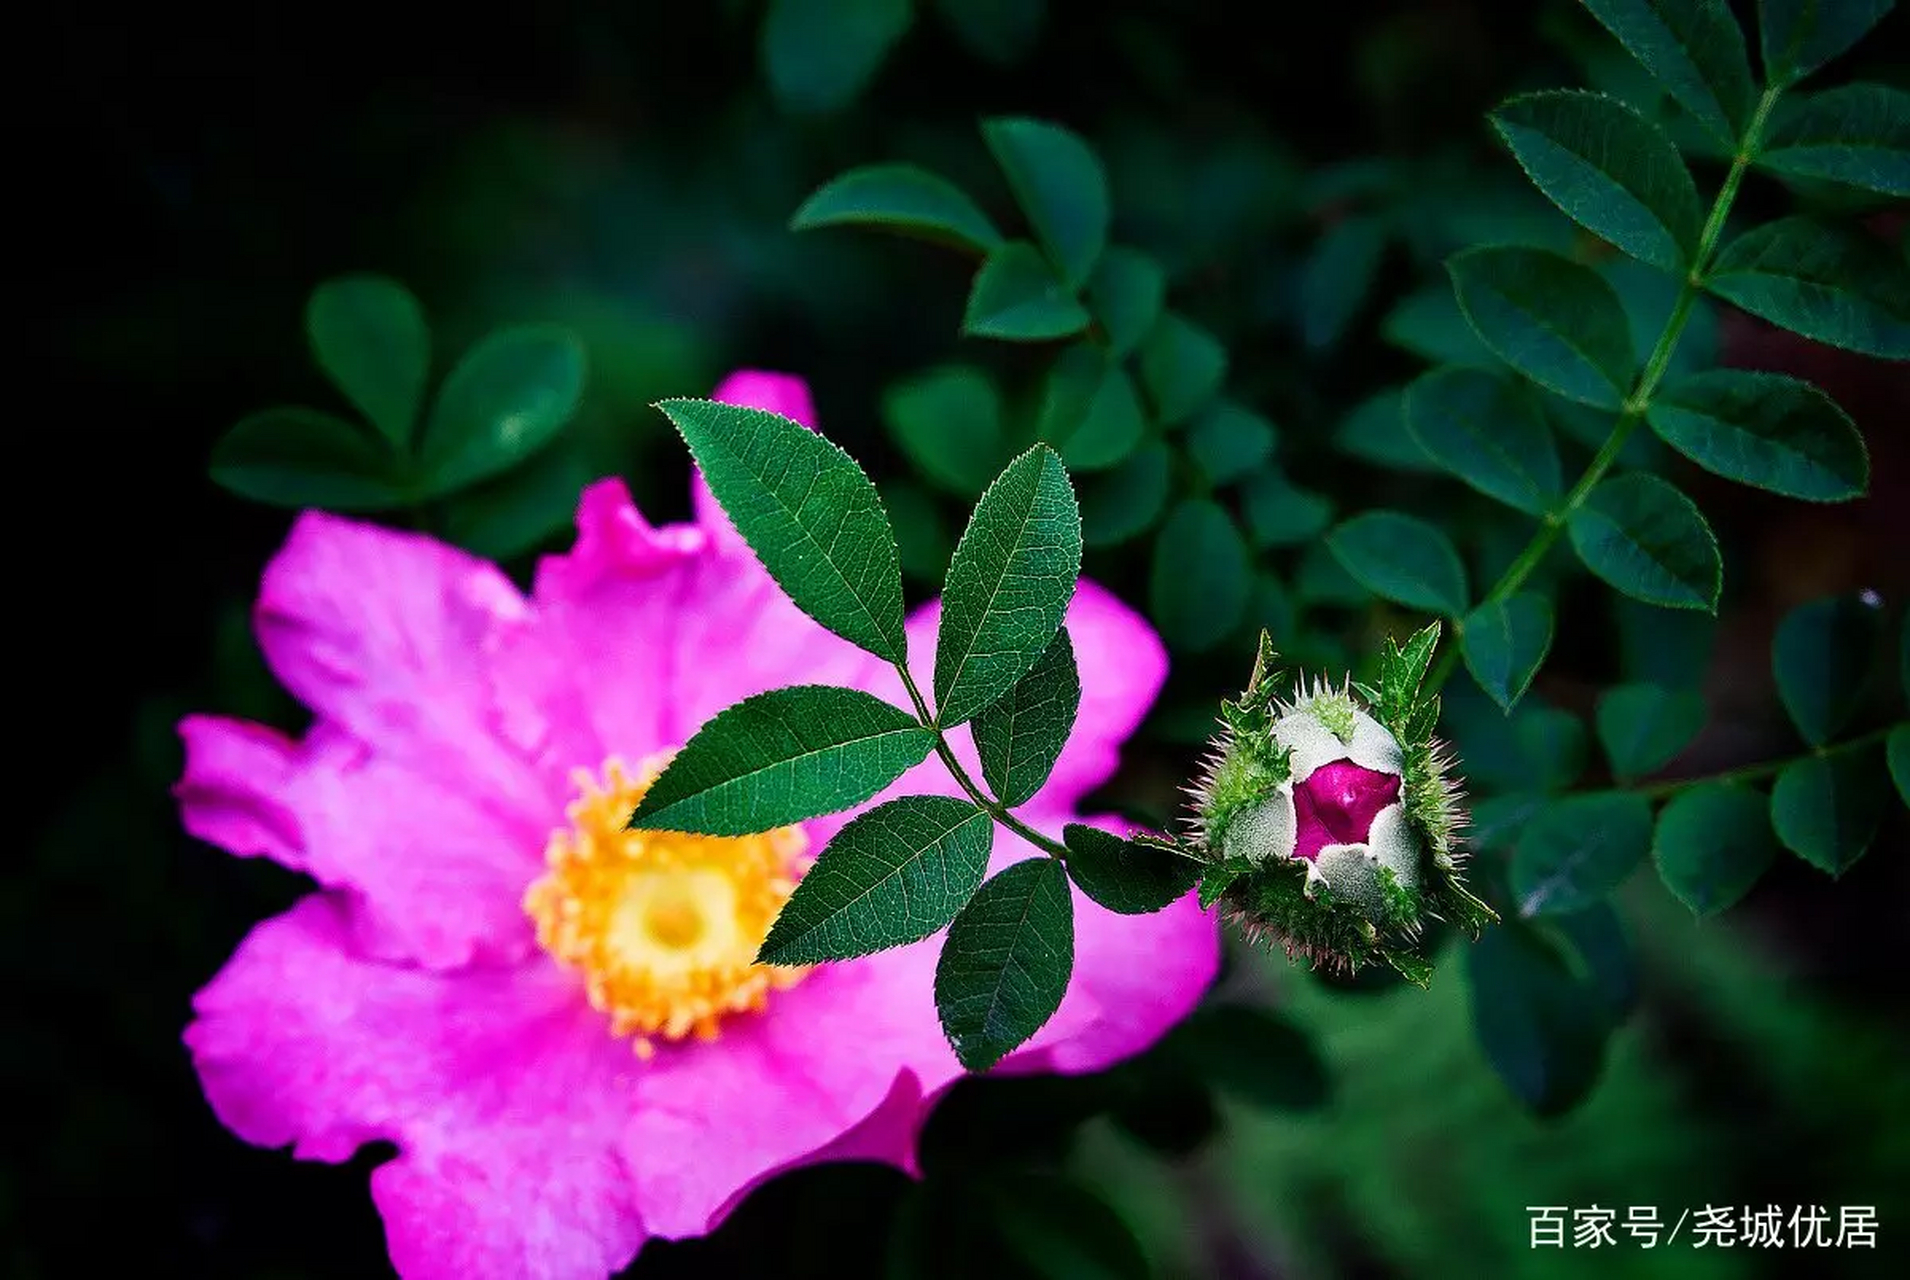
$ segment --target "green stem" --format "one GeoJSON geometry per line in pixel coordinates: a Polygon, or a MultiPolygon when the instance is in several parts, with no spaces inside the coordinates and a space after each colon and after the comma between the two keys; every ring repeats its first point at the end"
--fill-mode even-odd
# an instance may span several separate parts
{"type": "MultiPolygon", "coordinates": [[[[1670,363],[1703,284],[1705,267],[1715,251],[1748,167],[1757,154],[1763,131],[1783,88],[1773,84],[1762,93],[1702,229],[1696,250],[1670,313],[1607,438],[1558,509],[1548,512],[1530,541],[1482,599],[1481,604],[1500,601],[1515,593],[1542,561],[1565,528],[1570,515],[1580,507],[1616,461],[1628,439],[1644,417],[1652,398],[1670,363]]],[[[1458,645],[1449,642],[1430,678],[1431,690],[1442,688],[1458,658],[1458,645]]]]}
{"type": "Polygon", "coordinates": [[[1896,726],[1890,725],[1840,743],[1790,757],[1743,766],[1712,774],[1667,781],[1628,789],[1649,799],[1666,796],[1694,786],[1709,784],[1727,784],[1757,780],[1778,773],[1794,764],[1814,757],[1826,758],[1858,750],[1884,740],[1896,726]]]}
{"type": "Polygon", "coordinates": [[[911,699],[920,722],[935,734],[935,753],[977,806],[989,813],[996,821],[1054,858],[1065,861],[1068,851],[1065,845],[1032,828],[983,791],[959,762],[940,727],[936,725],[924,697],[904,664],[897,663],[896,668],[911,699]]]}

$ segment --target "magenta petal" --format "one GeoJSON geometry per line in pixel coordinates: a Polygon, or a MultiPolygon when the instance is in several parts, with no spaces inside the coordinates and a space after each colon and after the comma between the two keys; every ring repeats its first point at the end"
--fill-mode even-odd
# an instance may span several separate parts
{"type": "Polygon", "coordinates": [[[1327,844],[1364,843],[1377,812],[1399,799],[1401,779],[1396,775],[1377,772],[1343,759],[1320,766],[1295,788],[1295,802],[1299,825],[1298,856],[1310,858],[1327,844]]]}
{"type": "Polygon", "coordinates": [[[172,791],[181,806],[183,824],[190,834],[240,856],[266,856],[295,871],[304,867],[303,844],[296,816],[284,801],[285,788],[296,767],[298,747],[276,731],[260,725],[213,716],[191,714],[177,726],[185,748],[185,772],[172,791]]]}
{"type": "Polygon", "coordinates": [[[210,1103],[224,1124],[261,1147],[293,1144],[300,1158],[341,1162],[367,1140],[390,1139],[401,1153],[373,1175],[373,1195],[384,1217],[393,1262],[406,1277],[607,1276],[633,1258],[646,1233],[630,1190],[630,1154],[615,1144],[633,1104],[636,1067],[627,1045],[612,1040],[571,982],[548,964],[476,970],[455,977],[370,963],[353,957],[350,925],[334,901],[316,894],[254,930],[224,969],[194,1000],[197,1019],[184,1036],[210,1103]]]}
{"type": "MultiPolygon", "coordinates": [[[[814,430],[818,422],[806,381],[793,375],[751,370],[738,370],[727,376],[711,395],[711,399],[724,403],[763,410],[792,419],[814,430]]],[[[692,468],[692,505],[697,524],[709,532],[723,554],[750,554],[744,541],[710,490],[699,469],[692,468]]]]}

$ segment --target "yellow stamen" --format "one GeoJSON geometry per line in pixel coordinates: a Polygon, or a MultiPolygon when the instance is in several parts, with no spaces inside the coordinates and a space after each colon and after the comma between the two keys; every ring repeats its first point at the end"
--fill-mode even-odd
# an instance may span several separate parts
{"type": "Polygon", "coordinates": [[[807,839],[794,826],[747,837],[711,837],[624,829],[630,814],[669,759],[667,754],[646,760],[634,777],[615,757],[604,764],[602,781],[582,770],[577,774],[580,796],[566,810],[571,826],[552,835],[545,853],[549,871],[528,889],[523,906],[534,922],[539,943],[559,962],[582,973],[589,1002],[609,1017],[612,1035],[631,1036],[638,1056],[652,1057],[656,1040],[715,1039],[724,1016],[765,1009],[771,991],[794,987],[809,970],[756,965],[753,957],[806,865],[807,839]]]}

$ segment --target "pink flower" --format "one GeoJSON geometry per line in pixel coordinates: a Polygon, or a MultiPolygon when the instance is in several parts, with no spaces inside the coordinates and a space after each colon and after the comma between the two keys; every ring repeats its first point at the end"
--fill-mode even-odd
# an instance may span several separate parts
{"type": "MultiPolygon", "coordinates": [[[[199,715],[182,722],[187,768],[176,790],[189,831],[240,856],[264,856],[312,876],[323,888],[255,930],[197,999],[185,1039],[216,1115],[246,1141],[333,1163],[382,1138],[400,1150],[371,1176],[394,1264],[407,1277],[602,1276],[627,1264],[647,1237],[706,1233],[755,1185],[792,1166],[828,1159],[875,1159],[908,1168],[927,1107],[961,1074],[933,1011],[932,978],[939,939],[809,971],[763,971],[747,962],[794,877],[850,815],[737,841],[649,836],[639,852],[617,855],[620,825],[659,760],[719,709],[755,692],[794,683],[850,684],[907,705],[895,672],[802,617],[762,569],[696,478],[694,524],[651,527],[616,479],[585,491],[573,550],[542,561],[528,598],[494,567],[429,538],[306,513],[264,575],[255,621],[270,666],[316,716],[300,742],[256,725],[199,715]]],[[[1188,897],[1155,916],[1115,916],[1076,895],[1077,970],[1060,1011],[1003,1070],[1091,1072],[1145,1047],[1191,1008],[1217,967],[1216,923],[1188,897]]],[[[1165,657],[1152,630],[1109,594],[1084,580],[1067,615],[1085,691],[1076,736],[1024,817],[1054,834],[1111,769],[1164,678],[1165,657]]],[[[739,372],[717,396],[811,420],[808,391],[793,377],[739,372]]],[[[931,603],[908,622],[912,660],[929,670],[938,613],[931,603]]],[[[933,757],[883,795],[956,791],[933,757]]],[[[998,830],[995,869],[1035,851],[998,830]]],[[[966,731],[956,746],[976,772],[966,731]]]]}

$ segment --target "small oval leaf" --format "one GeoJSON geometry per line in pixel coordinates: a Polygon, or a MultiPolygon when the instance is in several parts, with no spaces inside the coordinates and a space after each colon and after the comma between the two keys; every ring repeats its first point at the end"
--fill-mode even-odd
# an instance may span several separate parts
{"type": "Polygon", "coordinates": [[[1661,877],[1671,892],[1698,917],[1714,916],[1739,902],[1754,886],[1773,862],[1777,849],[1766,799],[1745,787],[1710,782],[1679,793],[1665,805],[1657,820],[1653,851],[1661,877]]]}
{"type": "Polygon", "coordinates": [[[1107,547],[1125,542],[1152,528],[1164,512],[1171,489],[1173,457],[1166,444],[1156,441],[1142,445],[1121,465],[1084,481],[1081,503],[1084,542],[1091,547],[1107,547]]]}
{"type": "Polygon", "coordinates": [[[1758,11],[1761,50],[1767,80],[1782,85],[1801,78],[1851,48],[1894,6],[1895,0],[1759,0],[1758,11]]]}
{"type": "Polygon", "coordinates": [[[1646,473],[1633,473],[1602,481],[1567,519],[1567,531],[1580,560],[1596,575],[1626,595],[1660,606],[1715,611],[1721,587],[1722,565],[1715,537],[1694,504],[1670,484],[1646,473]]]}
{"type": "Polygon", "coordinates": [[[1869,460],[1863,437],[1838,405],[1814,385],[1781,374],[1733,370],[1716,370],[1687,377],[1656,393],[1646,415],[1648,423],[1660,438],[1703,468],[1733,480],[1795,498],[1812,501],[1839,501],[1863,495],[1869,484],[1869,460]]]}
{"type": "Polygon", "coordinates": [[[1704,283],[1711,292],[1778,326],[1823,343],[1887,359],[1910,360],[1910,265],[1868,233],[1806,217],[1791,217],[1762,225],[1733,240],[1720,252],[1704,283]]]}
{"type": "Polygon", "coordinates": [[[1594,270],[1546,250],[1518,247],[1484,247],[1456,254],[1447,264],[1463,312],[1483,342],[1506,363],[1531,380],[1567,398],[1607,410],[1621,407],[1635,370],[1633,345],[1623,306],[1613,288],[1594,270]]]}
{"type": "Polygon", "coordinates": [[[1226,485],[1256,471],[1273,455],[1277,442],[1277,433],[1273,425],[1260,415],[1230,400],[1222,399],[1213,402],[1191,422],[1187,432],[1186,445],[1189,458],[1213,486],[1226,485]]]}
{"type": "Polygon", "coordinates": [[[386,510],[406,504],[409,495],[396,477],[397,463],[387,448],[357,425],[332,415],[300,407],[282,407],[254,414],[238,422],[215,444],[210,461],[210,476],[221,486],[252,500],[290,508],[307,507],[349,512],[386,510]]]}
{"type": "Polygon", "coordinates": [[[1212,400],[1224,381],[1228,365],[1226,350],[1209,332],[1175,312],[1164,313],[1145,340],[1139,354],[1141,380],[1162,425],[1172,426],[1184,421],[1212,400]]]}
{"type": "Polygon", "coordinates": [[[1249,479],[1242,491],[1243,514],[1254,545],[1263,548],[1311,543],[1331,522],[1334,512],[1332,502],[1322,495],[1297,487],[1276,468],[1267,468],[1249,479]]]}
{"type": "Polygon", "coordinates": [[[984,1072],[1036,1033],[1060,1005],[1072,973],[1074,950],[1073,899],[1062,863],[1044,856],[1018,862],[988,880],[954,919],[940,954],[935,979],[935,999],[942,1027],[964,1068],[984,1072]]]}
{"type": "Polygon", "coordinates": [[[551,441],[575,413],[584,390],[585,358],[583,347],[568,330],[542,325],[517,327],[493,333],[472,348],[445,379],[426,422],[418,448],[421,497],[439,497],[516,466],[551,441]]]}
{"type": "Polygon", "coordinates": [[[1455,618],[1466,612],[1468,589],[1464,565],[1444,532],[1423,520],[1396,512],[1370,510],[1342,523],[1327,535],[1326,546],[1354,578],[1377,595],[1406,605],[1455,618]]]}
{"type": "Polygon", "coordinates": [[[425,391],[430,365],[429,333],[423,309],[412,293],[397,281],[374,275],[349,275],[324,282],[312,293],[306,308],[306,332],[316,361],[335,385],[385,438],[401,450],[408,447],[425,391]]]}
{"type": "Polygon", "coordinates": [[[1013,341],[1046,341],[1078,334],[1090,324],[1090,316],[1040,253],[1027,242],[1009,241],[991,252],[974,278],[965,308],[963,334],[1013,341]]]}
{"type": "Polygon", "coordinates": [[[1503,600],[1488,600],[1465,616],[1460,629],[1463,659],[1478,684],[1507,712],[1525,693],[1549,651],[1553,635],[1553,610],[1545,597],[1523,592],[1503,600]]]}
{"type": "Polygon", "coordinates": [[[1210,499],[1186,499],[1175,506],[1155,541],[1150,581],[1150,616],[1171,648],[1196,653],[1212,648],[1234,632],[1243,616],[1251,590],[1251,560],[1243,538],[1226,510],[1210,499]]]}
{"type": "Polygon", "coordinates": [[[963,364],[933,368],[890,386],[883,397],[882,414],[890,433],[923,477],[946,491],[971,502],[984,489],[1004,460],[1005,446],[1000,396],[992,379],[980,370],[963,364]]]}
{"type": "Polygon", "coordinates": [[[1697,691],[1666,688],[1651,684],[1642,683],[1616,686],[1600,696],[1595,715],[1595,728],[1615,776],[1626,781],[1652,773],[1674,760],[1703,729],[1708,711],[1704,698],[1697,691]]]}
{"type": "Polygon", "coordinates": [[[1081,685],[1069,633],[1063,626],[1033,668],[1000,699],[978,713],[970,726],[985,780],[997,800],[1012,809],[1030,801],[1044,785],[1072,731],[1081,700],[1081,685]]]}
{"type": "Polygon", "coordinates": [[[908,164],[887,164],[860,167],[841,174],[809,196],[791,218],[790,229],[800,231],[833,226],[862,226],[921,238],[986,254],[1003,244],[1003,236],[975,203],[951,182],[927,170],[908,164]]]}
{"type": "Polygon", "coordinates": [[[1540,515],[1551,509],[1563,492],[1562,469],[1555,442],[1542,411],[1525,390],[1482,370],[1451,367],[1432,371],[1410,384],[1404,395],[1404,424],[1423,451],[1473,488],[1528,514],[1540,515]]]}
{"type": "Polygon", "coordinates": [[[1792,102],[1789,112],[1774,126],[1756,159],[1759,165],[1784,176],[1837,182],[1897,197],[1910,197],[1910,92],[1879,84],[1850,84],[1792,102]]]}
{"type": "Polygon", "coordinates": [[[1744,35],[1725,0],[1582,0],[1585,5],[1717,142],[1734,148],[1751,114],[1756,93],[1744,35]]]}
{"type": "Polygon", "coordinates": [[[841,110],[856,99],[879,71],[894,44],[906,34],[914,19],[912,0],[771,0],[760,30],[759,56],[772,92],[785,110],[805,114],[825,114],[841,110]]]}
{"type": "Polygon", "coordinates": [[[1069,130],[1045,121],[1022,118],[996,118],[982,122],[983,137],[1044,249],[1069,286],[1084,284],[1106,246],[1110,212],[1106,175],[1098,158],[1084,140],[1069,130]]]}
{"type": "Polygon", "coordinates": [[[1511,865],[1511,883],[1521,916],[1564,915],[1599,904],[1635,870],[1650,850],[1652,831],[1651,808],[1644,796],[1622,792],[1572,794],[1551,803],[1527,824],[1518,841],[1511,865]]]}
{"type": "Polygon", "coordinates": [[[1110,247],[1100,259],[1087,287],[1090,307],[1108,337],[1110,352],[1119,358],[1134,350],[1150,333],[1162,313],[1166,288],[1165,272],[1157,260],[1137,250],[1120,245],[1110,247]]]}
{"type": "Polygon", "coordinates": [[[1885,807],[1885,789],[1874,751],[1854,751],[1835,755],[1806,757],[1787,766],[1777,777],[1770,798],[1771,823],[1783,844],[1815,867],[1839,878],[1866,853],[1882,820],[1885,807]]]}
{"type": "Polygon", "coordinates": [[[1185,895],[1198,881],[1204,864],[1159,845],[1128,840],[1083,824],[1067,824],[1062,835],[1069,850],[1066,869],[1076,885],[1094,902],[1118,914],[1139,915],[1159,911],[1185,895]]]}
{"type": "Polygon", "coordinates": [[[1863,598],[1845,597],[1812,601],[1792,609],[1778,626],[1771,651],[1779,697],[1802,736],[1813,746],[1827,745],[1858,709],[1882,630],[1881,609],[1863,598]]]}

